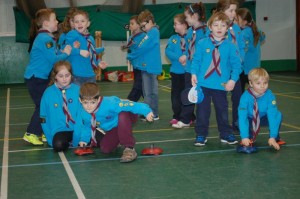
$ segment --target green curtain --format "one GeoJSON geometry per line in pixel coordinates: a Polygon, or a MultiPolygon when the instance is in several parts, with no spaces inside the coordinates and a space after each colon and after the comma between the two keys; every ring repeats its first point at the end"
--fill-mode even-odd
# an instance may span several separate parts
{"type": "MultiPolygon", "coordinates": [[[[124,25],[129,23],[129,19],[134,14],[130,13],[126,13],[118,12],[116,7],[112,6],[92,5],[94,6],[84,6],[79,8],[88,12],[90,18],[91,24],[89,30],[92,34],[98,30],[102,31],[102,39],[108,41],[126,41],[126,30],[124,29],[124,25]]],[[[173,24],[173,19],[174,15],[184,12],[184,8],[190,4],[188,3],[173,3],[171,4],[145,5],[142,9],[149,9],[153,13],[156,23],[159,27],[162,40],[170,37],[174,33],[173,24]]],[[[14,6],[14,12],[16,24],[16,42],[21,42],[25,43],[29,42],[28,39],[28,34],[30,25],[30,21],[24,12],[19,10],[14,6]]],[[[56,15],[59,21],[63,21],[64,18],[69,8],[55,8],[56,15]]],[[[252,13],[255,19],[255,9],[256,5],[255,1],[251,2],[245,2],[242,6],[249,9],[252,13]]],[[[215,6],[214,2],[205,4],[206,12],[206,20],[211,16],[211,11],[215,6]]]]}

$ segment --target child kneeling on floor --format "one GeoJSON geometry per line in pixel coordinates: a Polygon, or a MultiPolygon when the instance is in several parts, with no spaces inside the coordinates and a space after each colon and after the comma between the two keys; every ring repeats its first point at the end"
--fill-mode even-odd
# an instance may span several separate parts
{"type": "Polygon", "coordinates": [[[120,162],[131,162],[137,158],[137,154],[134,148],[135,142],[132,131],[132,126],[138,119],[138,114],[144,115],[147,121],[153,121],[153,115],[152,111],[147,104],[129,101],[130,100],[123,100],[115,96],[105,97],[107,96],[100,96],[99,86],[95,83],[84,83],[80,89],[80,101],[82,105],[82,109],[79,113],[76,122],[73,138],[73,146],[78,146],[83,147],[87,146],[100,148],[101,152],[105,153],[109,153],[115,150],[120,145],[124,147],[123,155],[121,158],[120,162]]]}
{"type": "MultiPolygon", "coordinates": [[[[270,135],[268,140],[268,144],[273,147],[277,150],[279,150],[281,145],[285,144],[284,140],[280,140],[279,133],[280,128],[282,120],[282,113],[278,110],[275,97],[269,88],[268,90],[269,75],[265,69],[261,68],[254,68],[248,73],[249,85],[250,87],[244,92],[241,98],[239,105],[238,113],[239,117],[239,124],[241,140],[241,145],[246,147],[251,146],[259,132],[261,126],[269,126],[270,135]]],[[[243,150],[238,152],[244,152],[243,150]]]]}

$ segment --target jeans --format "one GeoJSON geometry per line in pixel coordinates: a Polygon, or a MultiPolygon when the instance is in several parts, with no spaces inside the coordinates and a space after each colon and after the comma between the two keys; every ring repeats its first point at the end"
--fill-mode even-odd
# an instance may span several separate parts
{"type": "Polygon", "coordinates": [[[159,116],[158,115],[158,84],[157,75],[148,73],[149,72],[143,71],[142,72],[142,82],[143,88],[144,102],[149,105],[152,110],[155,117],[159,116]]]}

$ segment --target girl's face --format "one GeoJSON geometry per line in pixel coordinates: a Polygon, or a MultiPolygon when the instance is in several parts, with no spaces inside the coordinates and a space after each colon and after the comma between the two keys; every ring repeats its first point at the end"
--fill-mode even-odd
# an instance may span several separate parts
{"type": "Polygon", "coordinates": [[[100,101],[101,98],[100,97],[97,99],[85,100],[81,100],[80,98],[80,103],[81,101],[82,105],[86,112],[91,113],[93,113],[97,106],[100,101]]]}
{"type": "Polygon", "coordinates": [[[57,31],[57,28],[58,22],[56,18],[56,16],[53,12],[52,14],[51,12],[49,20],[45,21],[44,26],[43,24],[43,28],[47,29],[48,31],[52,33],[53,32],[57,31]]]}
{"type": "Polygon", "coordinates": [[[231,4],[229,8],[224,11],[225,14],[229,17],[230,21],[233,21],[234,20],[236,16],[236,12],[237,6],[236,4],[231,4]]]}
{"type": "Polygon", "coordinates": [[[192,15],[187,11],[185,11],[184,14],[186,18],[186,22],[187,22],[189,26],[191,26],[195,25],[198,20],[197,14],[192,14],[192,15]]]}
{"type": "Polygon", "coordinates": [[[140,27],[136,20],[132,19],[130,21],[129,28],[131,32],[131,33],[136,32],[140,29],[140,27]]]}
{"type": "Polygon", "coordinates": [[[237,22],[240,27],[243,28],[246,26],[247,22],[248,21],[244,20],[239,16],[235,17],[237,18],[237,22]]]}
{"type": "Polygon", "coordinates": [[[176,33],[183,35],[186,33],[187,28],[186,24],[182,23],[179,22],[177,18],[174,19],[174,24],[173,26],[176,33]]]}
{"type": "Polygon", "coordinates": [[[89,26],[90,26],[90,22],[85,15],[79,14],[77,15],[75,15],[74,18],[73,23],[74,21],[74,27],[79,33],[84,34],[86,33],[89,26]]]}
{"type": "Polygon", "coordinates": [[[219,41],[224,38],[228,28],[227,23],[219,20],[218,21],[214,21],[209,28],[212,33],[213,36],[215,40],[219,41]]]}
{"type": "Polygon", "coordinates": [[[268,81],[265,79],[267,78],[261,77],[257,80],[253,81],[249,81],[249,84],[252,89],[258,94],[260,95],[265,93],[268,88],[268,81]]]}
{"type": "Polygon", "coordinates": [[[59,88],[63,88],[67,86],[71,83],[71,79],[72,77],[70,72],[64,67],[55,75],[55,77],[56,83],[59,88]]]}

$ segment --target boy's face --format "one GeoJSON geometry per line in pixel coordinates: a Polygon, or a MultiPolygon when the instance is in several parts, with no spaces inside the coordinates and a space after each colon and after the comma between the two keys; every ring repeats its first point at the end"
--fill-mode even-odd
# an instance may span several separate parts
{"type": "Polygon", "coordinates": [[[219,41],[223,38],[224,38],[228,28],[226,22],[225,22],[218,20],[219,21],[214,21],[209,28],[211,30],[212,34],[213,35],[215,40],[219,41]]]}
{"type": "Polygon", "coordinates": [[[74,27],[79,33],[84,34],[86,33],[89,26],[90,26],[90,22],[87,18],[87,17],[81,14],[77,14],[79,15],[75,15],[74,18],[73,23],[74,21],[74,27]]]}
{"type": "Polygon", "coordinates": [[[100,97],[97,99],[85,100],[79,99],[84,109],[89,113],[93,113],[94,109],[95,110],[97,106],[100,101],[100,97]]]}
{"type": "Polygon", "coordinates": [[[236,16],[236,12],[237,6],[236,4],[231,4],[229,8],[223,12],[228,16],[228,18],[231,20],[229,21],[233,21],[234,20],[236,16]]]}
{"type": "Polygon", "coordinates": [[[145,32],[147,32],[152,28],[154,24],[153,24],[152,20],[148,20],[150,21],[145,21],[140,24],[141,29],[145,32]]]}
{"type": "Polygon", "coordinates": [[[130,19],[130,23],[129,28],[131,32],[135,32],[139,30],[140,28],[140,27],[136,20],[132,19],[131,21],[130,19]]]}
{"type": "Polygon", "coordinates": [[[49,20],[46,20],[44,24],[45,24],[46,27],[45,27],[48,31],[52,33],[58,30],[57,29],[58,22],[56,18],[56,15],[53,13],[51,13],[49,20]]]}
{"type": "Polygon", "coordinates": [[[266,78],[262,77],[261,77],[257,80],[253,80],[249,81],[249,84],[252,89],[258,94],[260,95],[265,93],[268,88],[268,80],[266,78]]]}

